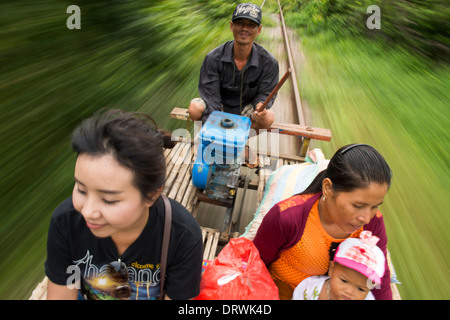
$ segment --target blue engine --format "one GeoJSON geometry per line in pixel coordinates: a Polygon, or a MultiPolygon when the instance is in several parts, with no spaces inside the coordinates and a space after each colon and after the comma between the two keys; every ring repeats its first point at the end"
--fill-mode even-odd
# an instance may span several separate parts
{"type": "Polygon", "coordinates": [[[241,165],[244,161],[245,151],[245,146],[249,135],[251,124],[250,118],[222,112],[214,111],[202,127],[199,133],[199,143],[197,151],[197,156],[193,166],[192,175],[192,181],[195,187],[206,190],[208,197],[220,200],[224,200],[234,198],[238,184],[241,165]]]}

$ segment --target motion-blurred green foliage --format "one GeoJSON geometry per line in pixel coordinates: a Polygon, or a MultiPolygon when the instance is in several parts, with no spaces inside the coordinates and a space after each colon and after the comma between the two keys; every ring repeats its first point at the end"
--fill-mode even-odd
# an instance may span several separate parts
{"type": "Polygon", "coordinates": [[[450,7],[447,0],[409,0],[393,1],[371,0],[280,0],[286,13],[286,21],[290,26],[302,29],[305,35],[312,35],[322,32],[332,32],[337,37],[371,36],[375,39],[382,38],[390,44],[400,45],[436,60],[449,62],[450,54],[450,7]],[[375,32],[366,28],[366,21],[372,13],[367,13],[367,8],[372,5],[376,5],[380,8],[381,18],[381,29],[375,32]]]}
{"type": "Polygon", "coordinates": [[[38,1],[0,1],[0,59],[1,63],[0,82],[0,179],[2,194],[0,200],[1,213],[0,218],[0,250],[2,257],[0,264],[0,297],[5,299],[26,298],[43,275],[46,236],[50,215],[59,202],[71,194],[74,158],[70,148],[70,135],[75,126],[101,108],[119,108],[150,113],[162,128],[173,129],[180,125],[169,118],[172,107],[187,107],[191,98],[198,96],[197,87],[199,68],[207,52],[230,37],[228,23],[236,1],[176,0],[102,0],[94,1],[84,0],[68,1],[60,0],[38,1]],[[65,26],[70,14],[66,12],[68,5],[78,5],[81,10],[81,29],[70,30],[65,26]]]}
{"type": "Polygon", "coordinates": [[[297,61],[300,72],[300,93],[312,116],[309,125],[330,128],[333,134],[331,143],[312,142],[312,147],[319,147],[329,156],[342,145],[357,142],[367,143],[377,148],[387,160],[393,171],[392,185],[381,208],[386,224],[388,239],[388,248],[391,252],[398,278],[403,283],[398,287],[404,299],[446,299],[450,297],[448,273],[450,242],[448,230],[450,220],[446,212],[450,206],[449,193],[450,178],[448,173],[450,160],[450,140],[448,135],[450,103],[450,66],[445,58],[448,53],[448,24],[443,18],[448,10],[442,1],[312,1],[285,1],[284,15],[288,24],[296,29],[301,36],[303,61],[297,61]],[[366,29],[366,7],[378,3],[381,10],[381,30],[366,29]]]}

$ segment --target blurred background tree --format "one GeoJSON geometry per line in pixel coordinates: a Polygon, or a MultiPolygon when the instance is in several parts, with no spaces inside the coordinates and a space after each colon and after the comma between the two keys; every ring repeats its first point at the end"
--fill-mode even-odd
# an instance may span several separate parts
{"type": "Polygon", "coordinates": [[[368,35],[372,36],[376,35],[375,39],[381,37],[385,39],[388,45],[400,45],[436,60],[449,62],[450,53],[450,27],[449,23],[450,7],[446,0],[318,0],[282,0],[281,2],[287,13],[286,17],[287,23],[293,27],[302,29],[305,35],[312,35],[321,32],[332,32],[337,37],[362,36],[368,35]],[[380,8],[382,25],[379,32],[371,32],[366,28],[357,26],[364,26],[369,15],[365,10],[372,5],[376,5],[380,8]]]}
{"type": "Polygon", "coordinates": [[[177,0],[162,0],[140,1],[130,0],[68,1],[60,0],[38,1],[0,1],[0,111],[1,131],[0,153],[1,213],[0,217],[1,253],[0,298],[25,298],[43,275],[43,264],[46,256],[45,245],[49,219],[56,205],[71,193],[73,177],[74,156],[70,150],[70,136],[72,131],[82,120],[102,108],[117,108],[150,113],[162,128],[173,129],[178,125],[171,121],[169,114],[173,107],[187,107],[191,98],[198,96],[197,87],[199,68],[207,52],[231,36],[228,26],[236,1],[177,0]],[[81,10],[81,30],[69,30],[66,26],[67,15],[66,10],[69,5],[78,5],[81,10]]]}

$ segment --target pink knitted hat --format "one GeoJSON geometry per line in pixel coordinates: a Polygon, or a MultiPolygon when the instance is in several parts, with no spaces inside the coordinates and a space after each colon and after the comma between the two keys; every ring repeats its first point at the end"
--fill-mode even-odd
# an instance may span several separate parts
{"type": "Polygon", "coordinates": [[[349,238],[343,241],[338,247],[333,260],[340,264],[359,272],[366,276],[376,284],[380,284],[385,271],[385,257],[381,249],[376,245],[380,238],[372,235],[372,232],[368,231],[362,231],[359,238],[349,238]]]}

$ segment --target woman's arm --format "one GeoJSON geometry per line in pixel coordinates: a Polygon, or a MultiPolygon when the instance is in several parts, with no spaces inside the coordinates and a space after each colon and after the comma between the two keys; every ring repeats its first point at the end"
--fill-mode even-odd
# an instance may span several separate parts
{"type": "Polygon", "coordinates": [[[76,289],[70,289],[68,286],[64,285],[58,285],[49,280],[48,279],[47,288],[47,300],[77,300],[78,296],[78,290],[76,289]]]}
{"type": "Polygon", "coordinates": [[[387,255],[387,238],[385,226],[383,216],[379,210],[376,215],[368,224],[364,226],[364,230],[368,230],[372,231],[372,234],[380,238],[377,244],[384,254],[386,259],[385,264],[385,273],[381,281],[381,288],[376,288],[372,290],[376,300],[392,300],[392,293],[390,283],[390,272],[388,264],[387,255]]]}
{"type": "Polygon", "coordinates": [[[310,195],[295,195],[274,205],[265,216],[261,224],[253,241],[259,251],[261,258],[267,266],[279,258],[281,251],[286,250],[296,244],[301,239],[306,223],[310,211],[315,202],[320,198],[321,193],[310,195]]]}
{"type": "Polygon", "coordinates": [[[260,225],[253,241],[259,252],[261,258],[266,265],[268,265],[275,261],[279,256],[280,250],[283,246],[285,242],[284,239],[280,224],[280,212],[278,204],[276,204],[269,210],[262,221],[260,225]]]}

